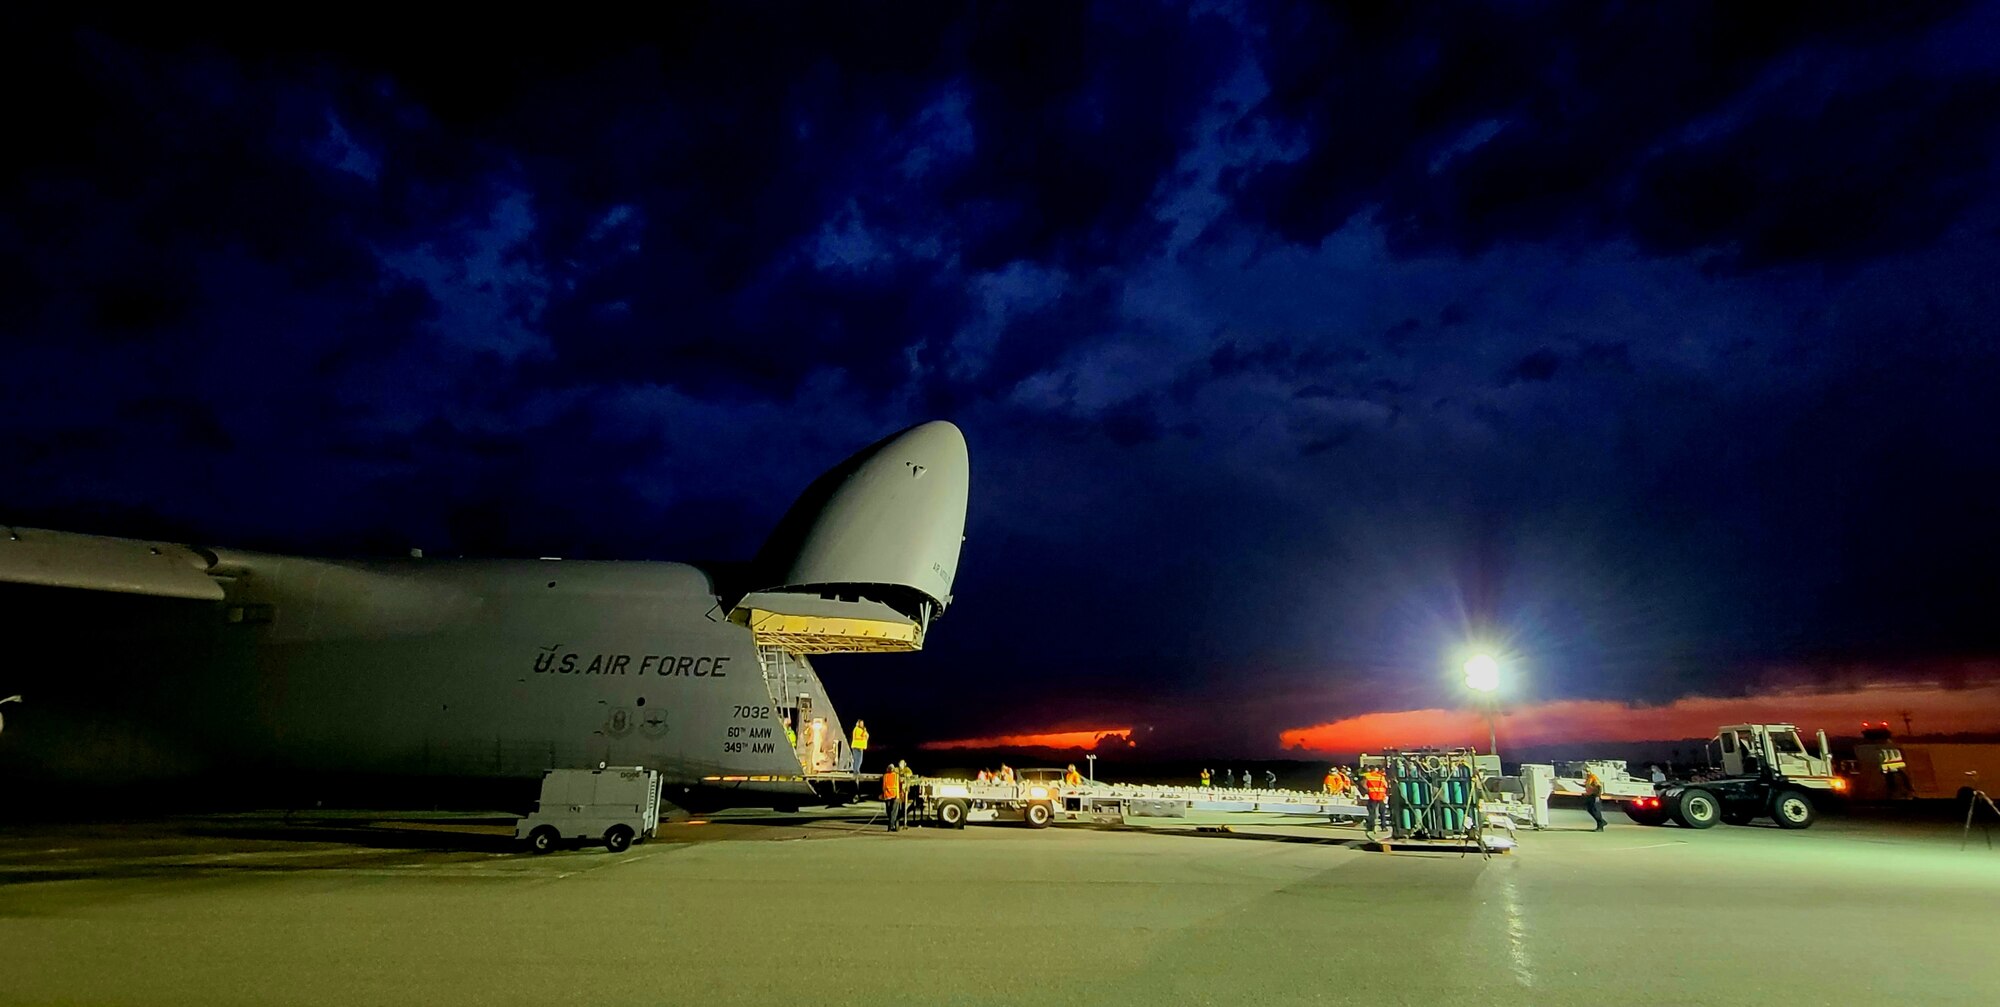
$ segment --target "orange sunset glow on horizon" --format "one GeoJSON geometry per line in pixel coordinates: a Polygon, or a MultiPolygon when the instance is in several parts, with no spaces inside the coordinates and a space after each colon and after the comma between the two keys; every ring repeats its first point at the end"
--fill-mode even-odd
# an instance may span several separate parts
{"type": "MultiPolygon", "coordinates": [[[[1861,723],[1887,721],[1901,734],[1901,711],[1909,710],[1913,729],[1924,734],[2000,731],[2000,684],[1979,687],[1951,689],[1936,686],[1882,687],[1827,693],[1788,692],[1746,697],[1686,697],[1666,705],[1645,707],[1595,700],[1558,700],[1504,709],[1497,722],[1501,747],[1594,741],[1633,742],[1709,737],[1719,725],[1732,723],[1791,722],[1807,732],[1822,728],[1831,736],[1857,733],[1861,723]]],[[[1371,713],[1282,731],[1278,737],[1284,749],[1339,753],[1485,742],[1486,718],[1477,711],[1434,709],[1371,713]]]]}
{"type": "Polygon", "coordinates": [[[1096,750],[1100,745],[1131,746],[1131,727],[1118,727],[1043,733],[1017,734],[958,740],[925,742],[918,748],[931,750],[1009,748],[1039,748],[1096,750]]]}

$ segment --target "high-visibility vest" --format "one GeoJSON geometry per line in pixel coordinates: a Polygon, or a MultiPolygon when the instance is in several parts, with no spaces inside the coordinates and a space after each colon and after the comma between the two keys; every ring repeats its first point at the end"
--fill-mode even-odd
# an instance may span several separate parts
{"type": "Polygon", "coordinates": [[[1330,793],[1336,792],[1337,788],[1337,779],[1334,774],[1328,773],[1323,780],[1323,788],[1325,792],[1330,793]]]}
{"type": "Polygon", "coordinates": [[[1881,763],[1883,772],[1887,773],[1899,771],[1903,771],[1907,766],[1900,750],[1891,748],[1881,750],[1881,763]]]}
{"type": "Polygon", "coordinates": [[[1082,780],[1081,774],[1072,769],[1065,773],[1064,780],[1065,784],[1071,786],[1077,786],[1081,784],[1082,780]]]}
{"type": "Polygon", "coordinates": [[[884,801],[897,799],[900,795],[898,775],[892,767],[885,772],[882,778],[881,797],[884,801]]]}
{"type": "Polygon", "coordinates": [[[865,726],[857,726],[854,730],[851,744],[851,748],[857,751],[864,751],[868,746],[869,734],[865,726]]]}
{"type": "Polygon", "coordinates": [[[1386,776],[1379,771],[1371,770],[1363,774],[1367,798],[1371,802],[1386,802],[1388,791],[1386,776]]]}
{"type": "Polygon", "coordinates": [[[1603,788],[1600,778],[1593,773],[1587,773],[1584,779],[1584,792],[1586,796],[1598,796],[1602,794],[1603,788]]]}

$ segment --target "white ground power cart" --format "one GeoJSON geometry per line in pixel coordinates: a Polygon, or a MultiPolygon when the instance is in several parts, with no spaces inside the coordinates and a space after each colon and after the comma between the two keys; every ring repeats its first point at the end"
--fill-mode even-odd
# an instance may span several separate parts
{"type": "Polygon", "coordinates": [[[659,772],[641,767],[602,767],[595,769],[550,769],[544,776],[536,812],[516,822],[515,838],[525,840],[533,853],[547,853],[567,842],[602,842],[610,852],[622,852],[634,842],[653,836],[657,828],[660,810],[661,781],[659,772]]]}

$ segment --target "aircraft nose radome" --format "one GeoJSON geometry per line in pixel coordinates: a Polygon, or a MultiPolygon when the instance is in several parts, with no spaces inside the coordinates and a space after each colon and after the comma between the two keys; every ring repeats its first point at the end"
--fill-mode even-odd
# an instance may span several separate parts
{"type": "Polygon", "coordinates": [[[968,452],[962,432],[951,422],[934,421],[916,425],[867,447],[815,480],[789,511],[760,554],[759,565],[768,573],[768,589],[811,588],[823,594],[826,588],[852,587],[860,596],[893,599],[914,590],[941,610],[949,604],[964,530],[969,484],[968,452]]]}
{"type": "Polygon", "coordinates": [[[938,420],[913,426],[892,438],[878,455],[898,464],[914,463],[925,467],[919,477],[954,476],[963,479],[969,467],[968,450],[963,434],[954,423],[938,420]]]}
{"type": "Polygon", "coordinates": [[[948,445],[961,454],[965,452],[965,441],[961,430],[952,422],[944,420],[934,420],[915,425],[897,435],[896,442],[900,444],[907,443],[913,447],[940,447],[948,445]]]}

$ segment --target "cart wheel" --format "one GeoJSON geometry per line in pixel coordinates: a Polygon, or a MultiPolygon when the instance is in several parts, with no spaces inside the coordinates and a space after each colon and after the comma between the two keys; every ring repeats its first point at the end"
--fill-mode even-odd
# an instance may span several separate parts
{"type": "Polygon", "coordinates": [[[1052,822],[1052,810],[1046,802],[1033,802],[1026,809],[1025,821],[1030,827],[1038,829],[1047,827],[1052,822]]]}
{"type": "Polygon", "coordinates": [[[961,802],[952,800],[943,802],[939,805],[937,813],[940,823],[946,828],[963,828],[966,820],[966,806],[961,802]]]}
{"type": "Polygon", "coordinates": [[[527,840],[530,851],[535,854],[547,854],[554,850],[560,839],[559,831],[550,826],[545,825],[535,828],[530,834],[527,840]]]}
{"type": "Polygon", "coordinates": [[[605,832],[605,844],[609,852],[618,853],[625,851],[631,844],[634,837],[633,831],[629,827],[622,825],[615,825],[605,832]]]}

